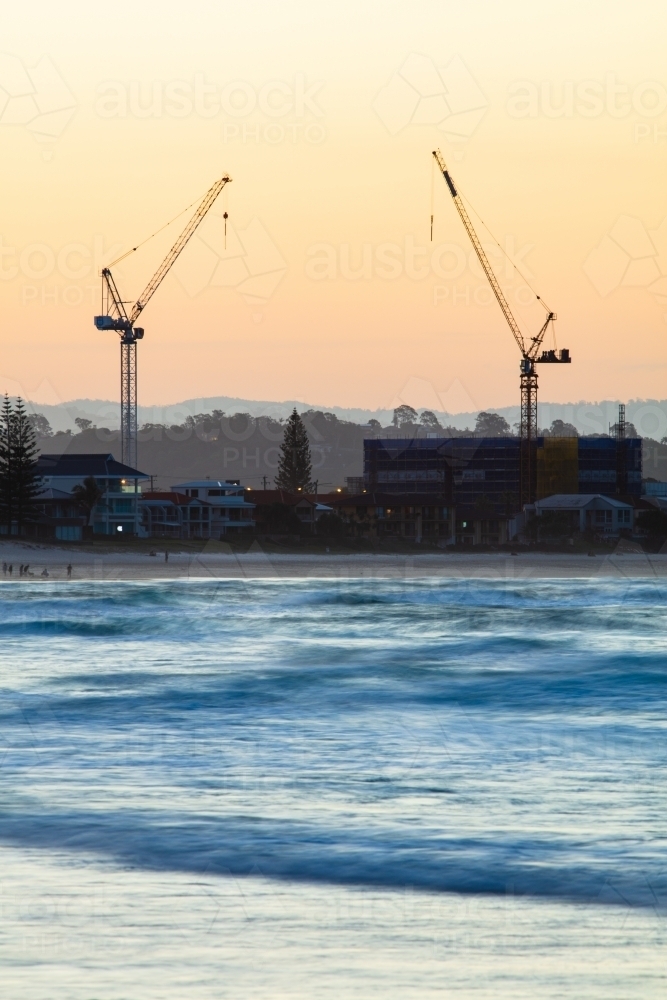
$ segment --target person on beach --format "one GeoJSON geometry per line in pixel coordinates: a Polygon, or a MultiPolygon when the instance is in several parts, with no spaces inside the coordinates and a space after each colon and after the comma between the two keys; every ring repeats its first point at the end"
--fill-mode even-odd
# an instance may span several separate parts
{"type": "Polygon", "coordinates": [[[49,573],[47,568],[45,567],[42,572],[41,575],[42,578],[47,578],[49,577],[49,573]]]}
{"type": "Polygon", "coordinates": [[[72,574],[72,566],[70,562],[67,566],[67,578],[71,580],[72,574]]]}
{"type": "Polygon", "coordinates": [[[6,576],[8,567],[6,561],[3,561],[2,567],[3,571],[3,575],[6,576]]]}
{"type": "Polygon", "coordinates": [[[168,563],[168,555],[169,557],[168,551],[165,551],[165,563],[168,563]]]}
{"type": "Polygon", "coordinates": [[[13,574],[13,564],[10,564],[8,568],[8,572],[10,576],[11,575],[13,574]]]}

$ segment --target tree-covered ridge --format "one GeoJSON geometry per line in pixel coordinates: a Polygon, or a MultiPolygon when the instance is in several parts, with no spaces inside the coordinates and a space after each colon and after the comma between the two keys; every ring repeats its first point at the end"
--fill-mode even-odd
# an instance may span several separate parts
{"type": "MultiPolygon", "coordinates": [[[[237,479],[253,488],[274,487],[287,420],[265,415],[256,417],[244,412],[228,414],[220,409],[188,416],[181,424],[145,423],[139,429],[139,470],[154,476],[154,486],[161,489],[183,480],[204,477],[237,479]]],[[[503,417],[490,411],[482,411],[476,418],[474,427],[462,429],[442,423],[432,411],[397,406],[391,422],[383,427],[377,419],[361,424],[342,419],[328,411],[308,410],[299,415],[307,435],[311,458],[311,481],[317,481],[319,493],[344,486],[346,477],[360,477],[363,473],[363,441],[370,438],[455,437],[516,435],[517,427],[510,428],[503,417]]],[[[119,431],[92,425],[81,429],[80,434],[40,434],[39,445],[45,453],[110,451],[120,459],[119,431]]],[[[647,475],[667,480],[667,444],[644,439],[644,466],[647,475]]],[[[578,434],[574,425],[555,419],[549,428],[538,431],[543,436],[573,436],[578,434]]],[[[633,428],[628,426],[626,433],[631,437],[633,428]]]]}

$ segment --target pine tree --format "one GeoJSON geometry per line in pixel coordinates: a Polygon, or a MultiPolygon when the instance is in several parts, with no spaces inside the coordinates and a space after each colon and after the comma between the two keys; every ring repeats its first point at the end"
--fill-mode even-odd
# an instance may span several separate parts
{"type": "Polygon", "coordinates": [[[308,492],[313,488],[311,478],[312,470],[310,450],[306,429],[295,407],[286,424],[281,449],[278,473],[275,479],[275,483],[278,488],[294,493],[298,491],[308,492]]]}
{"type": "Polygon", "coordinates": [[[11,435],[13,475],[15,485],[16,507],[16,517],[19,535],[21,535],[23,526],[26,521],[34,520],[37,516],[36,500],[42,490],[42,482],[36,472],[38,452],[34,427],[25,408],[23,400],[19,396],[14,410],[11,435]]]}
{"type": "Polygon", "coordinates": [[[0,413],[0,523],[6,525],[9,534],[14,523],[20,536],[25,523],[37,515],[35,501],[41,490],[41,482],[36,474],[37,450],[34,429],[20,397],[13,409],[6,395],[0,413]]]}
{"type": "Polygon", "coordinates": [[[11,531],[11,524],[14,517],[14,506],[12,496],[12,457],[10,443],[12,417],[13,413],[9,397],[5,394],[0,413],[0,525],[6,527],[8,535],[11,531]]]}

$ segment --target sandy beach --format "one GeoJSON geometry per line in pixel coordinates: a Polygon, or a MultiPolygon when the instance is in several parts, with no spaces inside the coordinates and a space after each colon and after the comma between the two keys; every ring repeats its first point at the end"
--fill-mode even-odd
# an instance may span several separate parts
{"type": "Polygon", "coordinates": [[[0,584],[26,580],[19,575],[19,566],[29,565],[29,580],[67,581],[67,566],[71,563],[73,580],[126,580],[231,578],[246,579],[277,578],[367,578],[391,579],[428,577],[510,579],[667,577],[667,553],[647,555],[632,543],[622,543],[613,553],[606,555],[523,553],[511,555],[506,552],[493,553],[355,554],[308,554],[267,552],[256,542],[247,553],[211,551],[191,552],[170,552],[166,562],[164,550],[155,549],[156,556],[144,551],[97,551],[89,548],[65,548],[40,544],[1,542],[0,562],[13,567],[13,572],[0,574],[0,584]],[[48,577],[41,577],[44,569],[48,571],[48,577]]]}

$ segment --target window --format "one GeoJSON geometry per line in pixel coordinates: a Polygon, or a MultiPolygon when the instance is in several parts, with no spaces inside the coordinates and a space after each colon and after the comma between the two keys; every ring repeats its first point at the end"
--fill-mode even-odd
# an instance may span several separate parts
{"type": "Polygon", "coordinates": [[[57,525],[55,529],[55,535],[56,539],[64,541],[81,541],[82,535],[82,530],[80,526],[69,526],[57,525]]]}
{"type": "Polygon", "coordinates": [[[191,489],[188,494],[192,497],[196,497],[195,498],[199,496],[199,490],[197,489],[191,489]]]}

